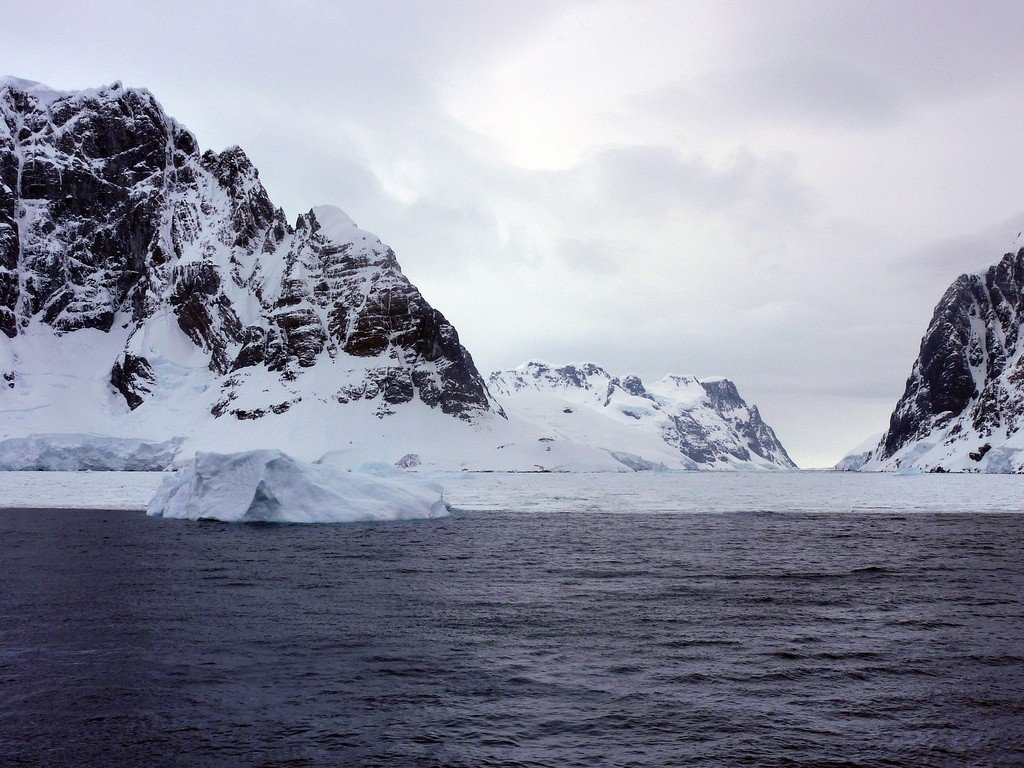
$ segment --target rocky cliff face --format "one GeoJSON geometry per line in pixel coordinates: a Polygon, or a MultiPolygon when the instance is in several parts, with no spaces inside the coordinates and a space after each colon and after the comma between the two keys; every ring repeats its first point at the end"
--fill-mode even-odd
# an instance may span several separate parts
{"type": "Polygon", "coordinates": [[[796,468],[770,426],[763,421],[756,406],[747,406],[730,380],[721,378],[698,379],[690,376],[668,376],[648,386],[638,376],[617,377],[595,364],[556,366],[531,361],[513,370],[494,372],[489,379],[490,390],[513,412],[548,422],[552,435],[565,435],[608,448],[621,462],[652,465],[638,468],[652,468],[660,462],[669,467],[690,469],[743,467],[796,468]],[[644,447],[626,450],[632,438],[641,435],[654,436],[662,449],[655,453],[642,453],[644,447]],[[663,454],[676,458],[663,461],[663,454]]]}
{"type": "Polygon", "coordinates": [[[945,293],[936,308],[905,389],[891,417],[889,428],[863,468],[868,470],[917,468],[928,471],[978,471],[1001,472],[1020,471],[1024,463],[1024,364],[1021,325],[1024,320],[1024,249],[1005,255],[999,263],[980,274],[960,276],[945,293]]]}
{"type": "MultiPolygon", "coordinates": [[[[211,418],[235,420],[262,419],[285,411],[304,398],[331,404],[364,403],[381,419],[413,401],[469,422],[486,412],[502,415],[454,329],[404,276],[392,251],[334,207],[316,207],[292,223],[270,200],[257,171],[241,149],[201,153],[194,136],[168,116],[149,92],[115,85],[90,91],[57,92],[35,83],[8,78],[0,81],[0,339],[12,340],[0,359],[7,388],[18,391],[29,350],[15,340],[27,334],[61,336],[92,330],[116,339],[116,354],[104,362],[107,389],[117,396],[107,407],[134,410],[184,385],[215,393],[208,404],[211,418]]],[[[110,354],[111,344],[84,333],[81,338],[110,354]]]]}

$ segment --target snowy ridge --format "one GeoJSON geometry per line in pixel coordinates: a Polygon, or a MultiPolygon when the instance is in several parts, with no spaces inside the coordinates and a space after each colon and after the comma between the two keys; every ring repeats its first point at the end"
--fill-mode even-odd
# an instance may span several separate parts
{"type": "Polygon", "coordinates": [[[490,389],[509,411],[547,431],[552,441],[566,440],[607,450],[616,460],[634,469],[767,469],[796,468],[772,430],[761,418],[757,408],[746,405],[731,381],[720,377],[706,379],[669,375],[647,387],[635,374],[617,378],[597,364],[556,366],[533,360],[511,370],[492,373],[489,379],[490,389]]]}

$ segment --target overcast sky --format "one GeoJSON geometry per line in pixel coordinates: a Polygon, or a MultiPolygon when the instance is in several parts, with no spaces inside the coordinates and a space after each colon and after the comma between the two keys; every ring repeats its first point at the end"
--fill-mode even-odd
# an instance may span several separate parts
{"type": "Polygon", "coordinates": [[[872,432],[882,432],[908,375],[935,302],[958,273],[981,269],[1015,247],[1024,222],[1024,44],[1024,2],[970,2],[492,2],[59,2],[3,0],[0,72],[71,90],[113,82],[145,87],[209,149],[241,145],[257,165],[272,199],[292,216],[319,203],[336,204],[395,249],[405,272],[454,324],[483,372],[537,358],[553,362],[592,361],[651,380],[668,373],[729,376],[762,412],[800,466],[829,465],[872,432]]]}

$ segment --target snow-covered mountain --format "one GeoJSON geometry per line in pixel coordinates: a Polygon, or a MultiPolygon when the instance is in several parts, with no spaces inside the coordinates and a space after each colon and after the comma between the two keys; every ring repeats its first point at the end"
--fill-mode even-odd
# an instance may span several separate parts
{"type": "MultiPolygon", "coordinates": [[[[254,167],[240,148],[201,153],[194,136],[168,116],[149,92],[115,85],[88,91],[59,92],[29,81],[0,79],[0,311],[3,430],[7,436],[43,432],[98,432],[109,434],[197,433],[214,422],[266,422],[268,428],[240,430],[282,439],[280,414],[297,409],[311,425],[333,413],[360,410],[382,420],[405,406],[417,406],[470,422],[503,415],[450,323],[428,303],[403,274],[392,251],[334,207],[316,207],[291,224],[269,198],[254,167]]],[[[336,422],[324,427],[338,437],[336,422]]]]}
{"type": "Polygon", "coordinates": [[[636,375],[617,377],[595,364],[555,366],[533,360],[514,369],[492,373],[488,381],[492,393],[505,405],[507,411],[547,432],[549,438],[604,448],[625,465],[639,469],[659,467],[677,469],[792,468],[796,467],[772,430],[761,418],[756,406],[747,406],[729,379],[669,375],[647,386],[636,375]]]}
{"type": "Polygon", "coordinates": [[[648,392],[638,380],[602,378],[600,402],[563,428],[566,407],[534,414],[509,372],[494,379],[510,403],[527,411],[506,416],[450,324],[402,273],[393,251],[335,207],[319,206],[291,221],[272,203],[253,165],[240,148],[202,152],[194,136],[169,116],[147,90],[113,86],[67,93],[23,80],[4,78],[0,80],[0,452],[6,466],[50,468],[130,466],[159,469],[170,449],[179,464],[199,449],[223,451],[281,447],[298,458],[347,467],[370,460],[413,466],[486,470],[627,470],[651,467],[716,468],[793,466],[773,434],[727,381],[667,379],[648,392]]]}
{"type": "Polygon", "coordinates": [[[1024,308],[1024,249],[1004,256],[999,263],[978,274],[962,275],[950,286],[935,309],[904,392],[891,416],[889,428],[860,468],[864,471],[890,471],[895,470],[1009,472],[1024,471],[1024,308]]]}

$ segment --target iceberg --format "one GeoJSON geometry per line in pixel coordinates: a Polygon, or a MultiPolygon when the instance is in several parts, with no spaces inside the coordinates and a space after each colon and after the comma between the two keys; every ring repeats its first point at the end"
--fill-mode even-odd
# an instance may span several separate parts
{"type": "Polygon", "coordinates": [[[194,459],[176,473],[165,478],[147,506],[147,515],[155,517],[193,519],[210,519],[232,522],[321,523],[399,520],[442,517],[449,513],[441,487],[392,468],[388,472],[378,466],[348,471],[300,461],[280,451],[263,449],[245,452],[225,454],[198,452],[194,459]]]}
{"type": "Polygon", "coordinates": [[[71,433],[67,434],[38,434],[0,440],[0,471],[162,471],[171,467],[185,440],[180,437],[158,442],[100,435],[71,433]]]}

